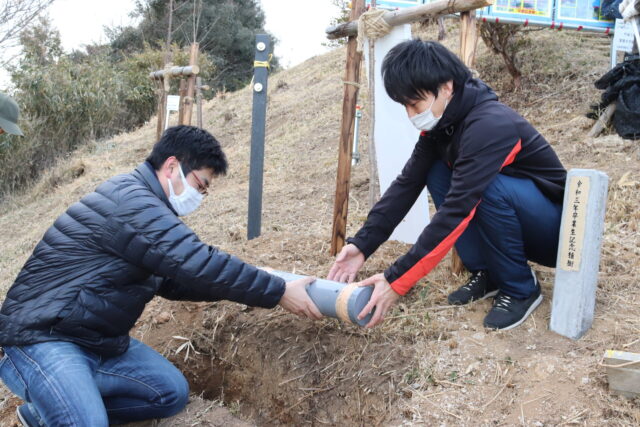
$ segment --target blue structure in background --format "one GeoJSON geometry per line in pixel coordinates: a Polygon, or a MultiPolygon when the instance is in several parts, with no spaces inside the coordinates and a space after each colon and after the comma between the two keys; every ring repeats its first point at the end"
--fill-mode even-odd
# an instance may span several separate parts
{"type": "MultiPolygon", "coordinates": [[[[547,26],[553,29],[570,29],[604,32],[608,33],[616,23],[601,16],[601,0],[495,0],[495,5],[478,10],[476,14],[477,18],[486,21],[526,25],[547,26]]],[[[436,0],[376,0],[377,7],[391,10],[429,3],[436,0]]],[[[366,4],[372,3],[368,0],[366,4]]]]}

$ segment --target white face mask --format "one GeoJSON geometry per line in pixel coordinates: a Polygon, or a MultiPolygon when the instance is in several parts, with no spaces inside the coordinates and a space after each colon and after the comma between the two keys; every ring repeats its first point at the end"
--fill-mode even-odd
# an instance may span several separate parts
{"type": "MultiPolygon", "coordinates": [[[[412,123],[418,130],[425,131],[429,131],[434,128],[439,121],[442,117],[442,114],[440,117],[436,118],[431,110],[436,98],[434,98],[430,106],[423,112],[410,117],[412,123]]],[[[445,110],[449,101],[445,100],[445,110]]]]}
{"type": "Polygon", "coordinates": [[[170,178],[168,181],[169,193],[169,201],[179,216],[184,216],[188,215],[197,209],[201,203],[204,196],[188,183],[183,173],[181,166],[178,164],[181,179],[184,189],[180,195],[175,195],[170,178]]]}

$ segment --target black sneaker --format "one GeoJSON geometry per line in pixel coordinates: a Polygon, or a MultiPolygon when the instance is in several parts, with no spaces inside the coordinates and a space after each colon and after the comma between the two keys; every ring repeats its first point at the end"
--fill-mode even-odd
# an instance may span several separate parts
{"type": "Polygon", "coordinates": [[[468,282],[450,294],[449,293],[448,300],[449,304],[456,305],[462,305],[467,304],[473,301],[480,300],[491,297],[497,294],[497,289],[489,280],[486,271],[480,270],[481,271],[474,272],[468,282]]]}
{"type": "Polygon", "coordinates": [[[536,309],[543,299],[539,285],[535,292],[529,297],[525,299],[519,299],[499,292],[494,300],[492,308],[484,319],[484,326],[488,328],[495,329],[506,330],[514,328],[523,323],[526,318],[536,309]]]}
{"type": "Polygon", "coordinates": [[[16,411],[18,419],[23,426],[28,427],[37,427],[41,425],[38,419],[33,414],[30,409],[28,404],[24,404],[17,407],[16,411]]]}

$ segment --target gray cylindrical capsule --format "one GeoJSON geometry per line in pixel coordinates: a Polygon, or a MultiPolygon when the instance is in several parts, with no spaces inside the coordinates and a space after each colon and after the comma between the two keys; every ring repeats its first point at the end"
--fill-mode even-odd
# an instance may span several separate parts
{"type": "MultiPolygon", "coordinates": [[[[307,287],[307,292],[321,313],[326,316],[340,319],[344,321],[363,326],[370,321],[373,311],[360,321],[357,317],[369,301],[373,292],[373,286],[359,287],[354,284],[348,284],[322,279],[317,279],[307,287]]],[[[288,282],[308,277],[291,273],[272,270],[270,273],[283,279],[288,282]]]]}

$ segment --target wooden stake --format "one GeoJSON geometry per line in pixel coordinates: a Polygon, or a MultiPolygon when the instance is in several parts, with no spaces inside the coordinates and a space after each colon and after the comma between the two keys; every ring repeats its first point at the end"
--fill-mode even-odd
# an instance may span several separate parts
{"type": "MultiPolygon", "coordinates": [[[[351,165],[355,111],[359,89],[360,73],[362,58],[362,53],[357,51],[357,40],[356,36],[350,36],[347,45],[347,60],[346,65],[341,127],[339,150],[338,169],[334,210],[334,217],[330,255],[335,256],[340,249],[344,246],[345,240],[348,206],[351,165]]],[[[365,10],[365,0],[355,0],[351,11],[350,20],[355,23],[365,10]]]]}
{"type": "MultiPolygon", "coordinates": [[[[196,81],[196,75],[191,75],[188,80],[187,84],[186,95],[183,100],[184,104],[184,112],[182,124],[189,125],[191,124],[192,115],[195,91],[196,81]]],[[[190,57],[190,66],[196,66],[197,64],[199,52],[199,44],[194,42],[191,46],[190,57]]]]}
{"type": "MultiPolygon", "coordinates": [[[[370,106],[369,110],[371,124],[369,136],[369,209],[371,209],[379,199],[380,193],[379,180],[375,144],[375,59],[375,40],[369,38],[369,62],[368,66],[369,72],[369,90],[370,106]]],[[[371,0],[371,7],[376,8],[376,0],[371,0]]]]}
{"type": "Polygon", "coordinates": [[[616,103],[612,102],[607,106],[594,125],[587,136],[595,138],[607,127],[611,120],[614,114],[616,107],[616,103]]]}
{"type": "Polygon", "coordinates": [[[470,68],[475,68],[475,63],[476,49],[478,38],[477,29],[477,25],[475,17],[475,10],[465,12],[460,13],[460,57],[465,65],[470,68]]]}
{"type": "MultiPolygon", "coordinates": [[[[465,65],[470,68],[474,68],[476,49],[478,38],[476,21],[475,16],[475,10],[460,13],[460,48],[459,55],[465,65]]],[[[464,265],[454,246],[451,251],[451,256],[450,269],[455,274],[461,274],[465,269],[464,265]]]]}
{"type": "Polygon", "coordinates": [[[180,125],[185,124],[184,120],[185,106],[185,102],[187,90],[187,83],[185,79],[181,79],[180,81],[179,90],[180,102],[179,107],[178,118],[178,122],[180,125]]]}
{"type": "Polygon", "coordinates": [[[196,93],[197,115],[197,127],[202,128],[203,124],[202,109],[202,81],[200,77],[196,77],[196,93]]]}
{"type": "Polygon", "coordinates": [[[464,265],[454,245],[451,250],[450,268],[451,272],[457,275],[462,273],[466,270],[465,269],[464,265]]]}
{"type": "Polygon", "coordinates": [[[163,88],[159,90],[158,99],[157,119],[156,138],[156,142],[160,139],[164,129],[165,116],[166,112],[167,95],[166,90],[165,92],[163,88]]]}
{"type": "Polygon", "coordinates": [[[167,101],[167,96],[169,91],[170,85],[170,71],[173,65],[169,63],[165,65],[165,69],[161,72],[166,73],[166,78],[163,78],[160,87],[158,97],[158,120],[156,132],[156,140],[159,140],[164,130],[165,117],[166,113],[167,101]]]}

